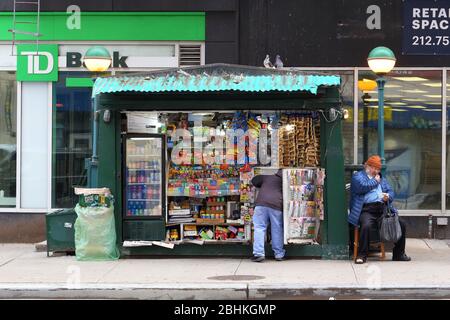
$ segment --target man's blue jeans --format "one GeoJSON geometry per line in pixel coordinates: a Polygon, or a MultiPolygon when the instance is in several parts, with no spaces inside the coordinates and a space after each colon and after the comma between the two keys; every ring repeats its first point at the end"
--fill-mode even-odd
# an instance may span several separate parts
{"type": "Polygon", "coordinates": [[[283,216],[282,212],[268,207],[262,206],[256,206],[253,216],[254,231],[253,252],[253,256],[265,256],[264,244],[267,227],[270,221],[271,229],[271,234],[272,248],[274,252],[275,258],[281,258],[285,256],[285,251],[283,248],[284,235],[283,232],[283,216]]]}

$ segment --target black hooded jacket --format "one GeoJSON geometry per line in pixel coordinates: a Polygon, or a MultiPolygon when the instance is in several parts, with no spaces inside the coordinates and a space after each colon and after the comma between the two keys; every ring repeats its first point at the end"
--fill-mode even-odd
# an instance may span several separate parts
{"type": "Polygon", "coordinates": [[[277,174],[271,175],[258,175],[253,178],[251,182],[255,187],[260,188],[255,204],[257,206],[263,206],[271,208],[279,211],[283,211],[282,181],[282,170],[278,170],[277,174]]]}

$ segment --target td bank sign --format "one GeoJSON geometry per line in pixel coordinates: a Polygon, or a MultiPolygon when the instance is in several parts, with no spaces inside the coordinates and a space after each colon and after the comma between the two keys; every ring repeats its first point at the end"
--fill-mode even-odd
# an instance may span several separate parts
{"type": "Polygon", "coordinates": [[[24,44],[20,45],[17,45],[17,81],[41,81],[45,82],[58,80],[58,45],[51,45],[41,44],[37,46],[34,44],[24,44]]]}
{"type": "MultiPolygon", "coordinates": [[[[82,54],[78,52],[68,51],[63,59],[59,59],[58,54],[58,44],[40,44],[37,46],[34,44],[22,44],[17,46],[17,81],[32,81],[47,82],[58,81],[58,66],[69,68],[75,68],[82,67],[82,54]]],[[[113,51],[112,67],[117,68],[127,68],[128,66],[126,62],[128,56],[120,56],[118,51],[113,51]]]]}

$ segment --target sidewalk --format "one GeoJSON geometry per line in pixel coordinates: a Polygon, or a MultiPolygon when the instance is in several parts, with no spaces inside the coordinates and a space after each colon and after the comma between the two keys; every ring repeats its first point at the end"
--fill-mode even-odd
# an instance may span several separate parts
{"type": "Polygon", "coordinates": [[[356,265],[351,261],[337,261],[296,259],[279,262],[272,260],[267,260],[262,263],[253,263],[249,259],[233,258],[170,258],[124,259],[108,262],[77,262],[75,256],[47,257],[45,252],[36,252],[32,244],[0,244],[0,298],[103,298],[162,299],[326,299],[333,297],[337,299],[386,298],[427,298],[450,299],[450,253],[449,240],[407,239],[407,253],[413,258],[411,262],[391,262],[391,253],[387,253],[386,261],[380,261],[375,257],[370,259],[368,264],[356,265]]]}

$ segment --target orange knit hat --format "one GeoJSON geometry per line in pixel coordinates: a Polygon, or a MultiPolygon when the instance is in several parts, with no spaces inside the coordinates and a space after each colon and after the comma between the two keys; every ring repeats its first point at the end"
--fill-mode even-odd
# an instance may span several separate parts
{"type": "Polygon", "coordinates": [[[365,164],[370,166],[379,170],[381,170],[382,165],[381,162],[381,158],[377,155],[373,155],[369,157],[365,164]]]}

